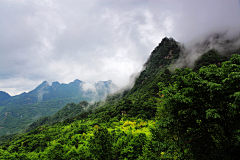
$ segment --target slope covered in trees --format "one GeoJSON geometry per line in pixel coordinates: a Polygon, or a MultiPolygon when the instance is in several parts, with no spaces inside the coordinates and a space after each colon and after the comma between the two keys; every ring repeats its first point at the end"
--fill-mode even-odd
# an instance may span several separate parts
{"type": "MultiPolygon", "coordinates": [[[[118,88],[111,80],[107,81],[101,81],[97,83],[93,84],[92,89],[88,89],[84,88],[84,81],[76,80],[68,84],[61,84],[58,82],[53,82],[51,86],[45,81],[33,90],[27,93],[23,93],[19,95],[11,97],[11,96],[4,92],[0,92],[0,135],[7,135],[18,132],[24,131],[27,126],[43,116],[49,116],[55,113],[69,103],[77,103],[84,100],[91,101],[97,101],[102,100],[106,97],[108,93],[111,93],[118,88]]],[[[54,123],[56,121],[50,120],[54,123]]]]}
{"type": "Polygon", "coordinates": [[[213,50],[210,50],[206,53],[204,54],[195,61],[194,71],[200,70],[199,69],[203,66],[207,66],[211,64],[214,64],[218,66],[221,66],[221,63],[227,60],[228,60],[228,58],[219,54],[216,50],[212,49],[213,50]]]}
{"type": "Polygon", "coordinates": [[[57,122],[61,122],[69,118],[74,117],[78,114],[85,110],[88,106],[90,104],[86,101],[83,101],[78,104],[72,103],[68,103],[65,107],[61,109],[53,115],[51,116],[46,116],[42,117],[35,122],[28,126],[26,130],[26,132],[28,132],[38,127],[39,126],[47,125],[48,124],[52,124],[57,122]]]}
{"type": "MultiPolygon", "coordinates": [[[[167,69],[178,57],[180,53],[180,48],[177,42],[172,39],[164,38],[160,44],[152,53],[145,65],[145,69],[141,72],[132,89],[119,93],[108,96],[105,103],[101,102],[97,102],[89,106],[89,110],[81,110],[77,116],[70,117],[62,122],[41,126],[29,132],[18,135],[3,143],[0,148],[0,158],[5,159],[111,159],[211,159],[238,159],[240,151],[239,134],[240,110],[239,112],[240,96],[240,55],[232,55],[231,59],[216,65],[211,62],[209,66],[203,66],[195,71],[189,68],[177,69],[172,73],[167,69]]],[[[219,55],[213,54],[217,57],[212,56],[209,60],[219,58],[219,55]]],[[[200,59],[204,59],[204,55],[200,59]]]]}

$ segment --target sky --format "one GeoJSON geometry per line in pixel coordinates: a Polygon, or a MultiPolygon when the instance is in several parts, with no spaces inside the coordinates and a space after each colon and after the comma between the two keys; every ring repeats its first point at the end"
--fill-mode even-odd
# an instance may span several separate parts
{"type": "Polygon", "coordinates": [[[141,71],[142,67],[155,47],[159,44],[164,37],[172,37],[179,42],[183,44],[187,44],[202,35],[219,30],[233,29],[240,28],[240,9],[239,0],[77,0],[0,0],[0,91],[4,91],[13,96],[18,94],[32,90],[44,81],[46,81],[50,84],[55,81],[62,83],[68,83],[78,79],[88,83],[111,80],[120,87],[127,85],[132,74],[141,71]]]}

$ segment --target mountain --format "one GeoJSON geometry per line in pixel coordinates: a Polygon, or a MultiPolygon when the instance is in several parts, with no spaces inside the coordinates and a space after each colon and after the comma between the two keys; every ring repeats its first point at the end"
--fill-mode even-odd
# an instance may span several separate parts
{"type": "MultiPolygon", "coordinates": [[[[144,70],[140,73],[136,79],[135,83],[131,89],[127,89],[122,92],[108,95],[104,104],[99,102],[89,106],[89,110],[84,110],[80,105],[71,103],[67,105],[62,109],[55,114],[49,117],[44,117],[35,122],[28,127],[27,131],[37,128],[39,126],[54,123],[61,120],[71,119],[75,117],[89,117],[93,119],[97,117],[101,117],[100,121],[107,121],[114,117],[119,120],[121,118],[120,114],[125,113],[129,117],[133,117],[137,116],[140,118],[147,118],[149,119],[155,117],[156,109],[156,105],[153,101],[151,105],[143,105],[143,103],[151,97],[158,97],[158,84],[159,80],[171,82],[171,78],[170,71],[166,68],[172,63],[174,63],[179,56],[180,52],[180,48],[179,43],[172,38],[164,38],[158,46],[154,49],[146,63],[143,65],[144,70]],[[111,117],[109,114],[103,116],[102,113],[107,111],[111,107],[111,117]],[[75,112],[73,108],[84,112],[77,112],[80,114],[71,114],[75,112]],[[98,107],[102,107],[100,113],[98,109],[98,111],[94,112],[98,107]],[[69,112],[68,116],[63,115],[67,112],[69,112]]],[[[104,89],[106,85],[109,89],[108,92],[112,92],[110,89],[117,87],[110,81],[101,81],[94,84],[96,89],[90,89],[86,92],[90,97],[95,95],[96,91],[102,95],[106,95],[104,89]]]]}
{"type": "Polygon", "coordinates": [[[1,91],[0,92],[0,101],[3,101],[11,97],[8,93],[1,91]]]}
{"type": "MultiPolygon", "coordinates": [[[[89,110],[84,110],[79,104],[75,104],[71,103],[67,105],[52,116],[46,116],[39,119],[27,127],[27,131],[37,128],[39,126],[58,122],[63,120],[70,119],[76,116],[84,117],[93,112],[91,111],[98,107],[103,107],[99,113],[95,113],[94,117],[102,117],[100,121],[108,120],[116,116],[120,118],[123,112],[129,117],[139,116],[139,118],[147,118],[149,119],[154,117],[156,112],[156,105],[154,104],[146,106],[143,106],[142,103],[147,100],[151,97],[158,97],[158,83],[160,80],[164,81],[166,80],[170,82],[171,81],[170,71],[166,68],[172,63],[174,63],[179,56],[180,52],[180,48],[179,43],[172,38],[164,38],[159,44],[153,51],[151,55],[143,67],[144,69],[138,76],[131,90],[127,89],[120,93],[116,93],[112,95],[108,95],[105,103],[94,103],[93,105],[89,105],[89,110]],[[110,107],[114,107],[114,112],[109,116],[104,117],[100,114],[105,111],[110,107]],[[78,114],[74,114],[77,112],[73,109],[76,109],[78,114]],[[116,109],[114,105],[118,106],[116,109]],[[161,61],[158,60],[161,59],[161,61]]],[[[110,93],[117,88],[115,84],[110,81],[101,81],[94,84],[94,88],[90,88],[85,92],[84,97],[96,97],[97,92],[99,95],[98,99],[105,96],[106,92],[110,93]],[[103,89],[107,87],[107,90],[103,89]]],[[[46,86],[45,81],[41,86],[46,86]]],[[[93,114],[88,116],[93,117],[93,114]]]]}
{"type": "Polygon", "coordinates": [[[31,91],[27,93],[23,93],[19,95],[11,97],[6,92],[0,92],[1,101],[0,102],[0,135],[11,134],[22,130],[28,125],[35,121],[39,118],[43,116],[49,116],[53,114],[63,107],[68,103],[74,102],[77,103],[81,101],[85,101],[92,102],[102,100],[107,96],[107,94],[111,93],[117,89],[117,86],[110,81],[101,81],[96,83],[92,85],[91,89],[83,88],[86,83],[77,79],[69,84],[61,84],[58,82],[54,82],[50,86],[47,81],[42,82],[41,84],[31,91]]]}
{"type": "Polygon", "coordinates": [[[62,99],[66,98],[75,97],[78,95],[82,95],[84,92],[83,88],[81,86],[85,83],[79,80],[75,80],[75,81],[68,84],[61,84],[58,82],[53,82],[51,86],[49,86],[48,82],[45,81],[33,90],[28,93],[27,95],[33,95],[34,97],[34,103],[38,102],[45,101],[53,99],[62,99]]]}
{"type": "Polygon", "coordinates": [[[192,70],[196,71],[198,70],[203,66],[207,66],[211,64],[216,64],[217,66],[221,66],[221,63],[227,61],[228,59],[227,57],[219,54],[217,50],[213,49],[209,50],[209,51],[205,53],[195,61],[194,69],[192,70]]]}
{"type": "Polygon", "coordinates": [[[86,110],[89,105],[90,104],[86,101],[81,101],[83,102],[79,102],[79,104],[71,103],[69,103],[64,107],[54,114],[50,116],[44,116],[38,119],[38,120],[31,124],[26,128],[26,132],[28,132],[34,129],[35,129],[40,126],[46,125],[50,125],[54,124],[58,122],[62,122],[66,120],[67,119],[74,117],[85,110],[86,110]]]}
{"type": "MultiPolygon", "coordinates": [[[[154,49],[149,58],[144,65],[142,70],[138,75],[132,88],[126,88],[120,92],[113,93],[108,95],[105,102],[97,102],[90,104],[84,101],[77,104],[70,103],[53,115],[49,117],[43,117],[34,123],[30,125],[29,132],[19,134],[0,145],[0,158],[5,159],[123,159],[200,159],[234,159],[239,159],[240,148],[239,133],[240,118],[239,107],[239,98],[240,56],[236,55],[232,55],[230,59],[223,56],[216,50],[209,50],[203,53],[195,63],[194,70],[187,68],[180,68],[173,72],[169,69],[178,62],[177,60],[184,55],[181,45],[172,38],[164,38],[158,46],[154,49]],[[73,112],[78,110],[80,111],[77,115],[73,112]],[[63,121],[63,117],[68,118],[63,121]]],[[[95,89],[89,89],[89,94],[93,94],[95,89]]],[[[2,139],[6,139],[10,137],[4,137],[2,139]]],[[[99,84],[101,87],[104,83],[99,84]]]]}
{"type": "MultiPolygon", "coordinates": [[[[73,103],[69,103],[64,107],[54,114],[50,116],[46,116],[42,117],[35,122],[29,125],[26,129],[26,131],[29,131],[43,125],[47,125],[62,121],[69,119],[76,116],[82,112],[86,111],[87,109],[91,109],[95,107],[93,106],[99,106],[99,104],[103,104],[103,102],[96,102],[92,105],[91,105],[86,101],[82,101],[77,104],[73,103]]],[[[105,98],[107,94],[112,93],[117,90],[117,86],[114,84],[113,84],[111,80],[107,81],[100,81],[97,83],[93,84],[94,88],[88,89],[84,95],[85,96],[90,98],[92,97],[96,97],[94,98],[95,102],[97,100],[99,101],[105,98]]]]}

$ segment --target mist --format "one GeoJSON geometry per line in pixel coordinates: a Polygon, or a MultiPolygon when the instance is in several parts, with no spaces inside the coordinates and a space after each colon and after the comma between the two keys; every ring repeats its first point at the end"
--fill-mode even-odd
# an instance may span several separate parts
{"type": "Polygon", "coordinates": [[[218,50],[219,54],[229,57],[228,58],[237,51],[240,51],[240,29],[232,29],[228,30],[226,29],[221,31],[216,31],[211,33],[207,33],[203,35],[196,38],[190,42],[186,44],[182,44],[180,45],[181,49],[181,51],[179,59],[173,64],[170,67],[172,71],[176,68],[180,68],[187,67],[193,68],[196,60],[205,53],[212,49],[218,50]]]}

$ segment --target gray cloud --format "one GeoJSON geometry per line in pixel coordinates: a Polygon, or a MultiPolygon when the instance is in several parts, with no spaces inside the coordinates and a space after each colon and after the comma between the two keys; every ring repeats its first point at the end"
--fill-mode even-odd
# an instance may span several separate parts
{"type": "Polygon", "coordinates": [[[122,0],[118,1],[97,1],[89,0],[77,1],[73,0],[67,1],[31,1],[29,0],[15,1],[0,0],[0,90],[4,90],[12,95],[31,90],[43,81],[46,80],[50,83],[57,80],[61,83],[68,83],[75,79],[79,79],[85,82],[92,83],[99,81],[105,81],[110,79],[119,86],[123,86],[128,84],[130,76],[134,73],[139,71],[151,52],[165,36],[172,37],[188,46],[191,42],[195,42],[196,38],[217,30],[240,28],[240,14],[238,1],[220,0],[199,0],[192,1],[186,0],[180,1],[174,0],[170,1],[164,0],[157,1],[153,0],[147,0],[137,1],[133,0],[127,1],[122,0]]]}

